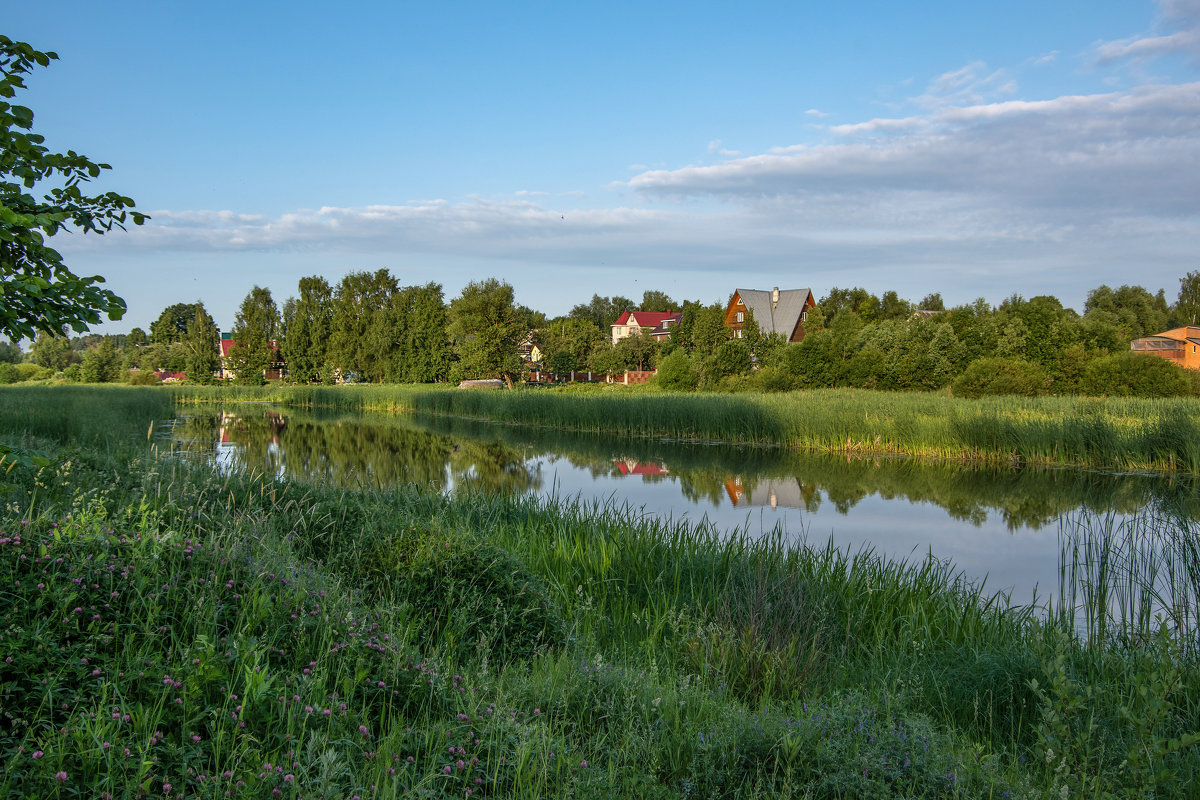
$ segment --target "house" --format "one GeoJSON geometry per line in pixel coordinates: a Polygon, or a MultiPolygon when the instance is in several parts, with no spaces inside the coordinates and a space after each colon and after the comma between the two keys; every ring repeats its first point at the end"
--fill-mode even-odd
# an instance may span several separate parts
{"type": "MultiPolygon", "coordinates": [[[[218,377],[222,380],[235,379],[236,373],[230,368],[229,353],[238,344],[237,340],[232,339],[232,334],[228,332],[221,332],[219,344],[220,350],[220,368],[218,377]]],[[[278,342],[270,339],[269,344],[273,353],[271,367],[264,372],[264,377],[269,380],[277,380],[282,378],[285,370],[285,364],[280,358],[278,342]]]]}
{"type": "Polygon", "coordinates": [[[657,339],[669,338],[669,327],[677,324],[682,315],[671,311],[665,312],[625,311],[612,326],[612,344],[617,344],[620,340],[645,330],[657,339]]]}
{"type": "Polygon", "coordinates": [[[663,319],[654,329],[650,331],[650,336],[659,342],[670,339],[672,334],[671,329],[679,324],[682,318],[682,312],[677,312],[663,319]]]}
{"type": "Polygon", "coordinates": [[[518,344],[518,354],[524,363],[540,364],[542,360],[542,352],[535,342],[535,338],[538,332],[537,328],[528,331],[518,344]]]}
{"type": "Polygon", "coordinates": [[[727,306],[724,323],[733,330],[733,338],[744,338],[744,327],[748,314],[751,312],[763,335],[777,333],[790,342],[801,342],[806,334],[803,324],[807,319],[808,310],[817,306],[810,289],[781,290],[777,286],[770,291],[760,290],[736,289],[727,306]]]}
{"type": "Polygon", "coordinates": [[[1132,340],[1131,347],[1133,351],[1150,353],[1168,359],[1184,368],[1200,370],[1200,326],[1186,326],[1132,340]]]}

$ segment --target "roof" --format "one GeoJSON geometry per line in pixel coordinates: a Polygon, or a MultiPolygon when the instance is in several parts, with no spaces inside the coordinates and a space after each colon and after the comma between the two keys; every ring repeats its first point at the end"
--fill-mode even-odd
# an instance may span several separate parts
{"type": "Polygon", "coordinates": [[[678,312],[665,317],[651,332],[651,336],[662,335],[666,335],[670,333],[670,326],[679,324],[682,318],[682,312],[678,312]]]}
{"type": "Polygon", "coordinates": [[[625,311],[612,326],[622,326],[627,324],[653,328],[658,327],[665,319],[676,315],[671,312],[625,311]]]}
{"type": "Polygon", "coordinates": [[[753,314],[756,322],[765,334],[778,333],[785,337],[790,337],[798,325],[807,306],[811,293],[810,289],[780,290],[778,302],[772,307],[772,290],[739,289],[735,291],[743,303],[753,314]]]}

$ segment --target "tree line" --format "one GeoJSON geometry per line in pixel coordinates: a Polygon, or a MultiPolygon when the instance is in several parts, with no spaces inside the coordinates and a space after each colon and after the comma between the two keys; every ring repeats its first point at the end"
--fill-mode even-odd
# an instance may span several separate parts
{"type": "MultiPolygon", "coordinates": [[[[951,387],[956,394],[1195,394],[1197,377],[1164,360],[1129,352],[1130,339],[1195,322],[1200,310],[1200,271],[1183,277],[1175,303],[1140,286],[1099,287],[1088,293],[1082,314],[1065,307],[1056,297],[1013,295],[994,307],[983,299],[948,309],[937,292],[914,303],[889,290],[878,296],[861,287],[831,289],[810,313],[801,343],[762,335],[751,316],[743,338],[731,338],[724,317],[727,302],[676,301],[661,291],[646,291],[640,299],[597,295],[554,318],[515,303],[512,286],[495,278],[466,285],[461,295],[447,302],[440,283],[405,286],[383,270],[349,273],[334,285],[318,275],[300,279],[296,294],[278,307],[268,288],[253,287],[235,314],[228,364],[240,382],[259,383],[272,366],[283,363],[292,382],[437,382],[486,377],[517,381],[526,375],[521,346],[539,348],[541,369],[562,376],[576,370],[615,375],[630,369],[657,369],[656,384],[673,389],[784,391],[790,389],[840,386],[900,390],[930,390],[951,387]],[[629,310],[681,313],[670,339],[659,343],[644,332],[611,344],[611,324],[629,310]]],[[[138,327],[125,336],[37,337],[28,360],[75,380],[102,382],[120,379],[131,367],[187,373],[189,381],[211,382],[220,369],[218,329],[202,303],[179,303],[166,308],[145,333],[138,327]]],[[[0,360],[19,360],[0,348],[0,360]]],[[[0,365],[0,380],[13,373],[0,365]]]]}

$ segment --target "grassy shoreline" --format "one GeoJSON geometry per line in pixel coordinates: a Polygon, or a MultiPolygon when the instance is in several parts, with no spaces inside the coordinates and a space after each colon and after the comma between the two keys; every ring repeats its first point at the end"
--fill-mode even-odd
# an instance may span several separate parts
{"type": "Polygon", "coordinates": [[[1200,473],[1200,400],[1060,397],[959,399],[943,394],[896,393],[841,389],[798,392],[777,395],[664,393],[608,387],[584,391],[562,390],[476,391],[410,386],[303,387],[272,386],[259,388],[223,387],[183,387],[170,390],[180,402],[225,402],[252,399],[300,405],[391,411],[420,411],[561,429],[621,435],[782,446],[805,451],[872,456],[905,456],[930,459],[1200,473]]]}
{"type": "MultiPolygon", "coordinates": [[[[164,409],[161,391],[99,393],[84,389],[37,396],[0,393],[0,436],[48,451],[53,466],[8,472],[0,532],[0,709],[0,794],[23,796],[370,797],[684,797],[940,798],[1182,796],[1200,777],[1200,754],[1191,746],[1200,716],[1196,642],[1155,622],[1098,626],[1086,641],[1070,626],[985,596],[940,561],[898,564],[872,555],[720,535],[702,526],[646,518],[628,509],[484,496],[452,498],[414,487],[379,490],[314,487],[252,475],[222,474],[156,455],[146,433],[164,409]]],[[[1196,551],[1200,530],[1171,531],[1196,551]]],[[[1094,546],[1085,524],[1078,553],[1094,546]]]]}

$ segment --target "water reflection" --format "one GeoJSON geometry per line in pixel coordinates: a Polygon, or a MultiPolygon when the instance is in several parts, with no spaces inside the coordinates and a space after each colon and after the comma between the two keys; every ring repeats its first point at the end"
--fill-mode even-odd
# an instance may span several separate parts
{"type": "Polygon", "coordinates": [[[447,492],[466,487],[491,492],[538,493],[625,501],[650,513],[707,520],[727,530],[770,531],[778,526],[790,535],[852,547],[869,546],[885,554],[903,558],[928,553],[951,560],[968,575],[1027,600],[1037,588],[1057,586],[1060,520],[1067,514],[1128,515],[1144,511],[1192,519],[1200,518],[1200,503],[1193,478],[1064,469],[1007,468],[819,456],[766,447],[710,445],[577,434],[426,415],[359,414],[245,405],[219,410],[189,410],[175,426],[176,446],[223,466],[347,487],[384,487],[413,482],[447,492]]]}
{"type": "Polygon", "coordinates": [[[459,487],[473,487],[492,492],[528,492],[541,487],[541,475],[523,454],[500,442],[453,437],[402,424],[404,418],[390,417],[370,418],[334,416],[250,406],[235,406],[216,412],[197,411],[180,418],[175,424],[175,440],[180,449],[210,458],[224,469],[239,468],[265,474],[345,487],[383,487],[415,483],[446,491],[459,487]]]}

